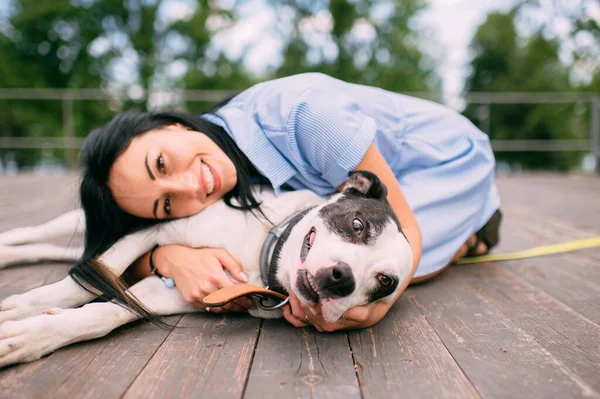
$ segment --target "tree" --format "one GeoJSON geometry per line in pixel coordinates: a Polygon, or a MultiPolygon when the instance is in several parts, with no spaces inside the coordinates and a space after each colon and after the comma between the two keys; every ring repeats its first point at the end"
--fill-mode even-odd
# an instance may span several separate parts
{"type": "MultiPolygon", "coordinates": [[[[233,21],[234,17],[228,10],[222,9],[214,1],[198,0],[196,7],[187,17],[167,19],[161,16],[161,9],[168,1],[161,0],[12,0],[10,16],[0,22],[0,57],[4,62],[0,63],[0,88],[114,88],[126,91],[132,88],[143,95],[121,101],[110,101],[110,108],[105,101],[75,101],[75,130],[77,136],[84,137],[93,129],[104,124],[119,110],[145,110],[149,104],[145,100],[145,94],[154,89],[191,88],[231,88],[231,80],[213,76],[199,76],[194,73],[194,66],[204,63],[204,55],[213,33],[208,30],[206,22],[209,18],[220,15],[233,21]],[[176,62],[184,64],[190,73],[174,77],[169,74],[169,67],[176,62]]],[[[62,134],[62,104],[55,101],[29,101],[0,101],[0,135],[9,137],[58,136],[62,134]]],[[[16,151],[18,163],[22,165],[33,165],[41,156],[40,151],[16,151]]],[[[245,80],[239,66],[220,58],[220,65],[228,66],[236,73],[235,80],[245,80]]],[[[57,150],[51,155],[60,160],[64,154],[57,150]]],[[[0,150],[0,158],[7,152],[0,150]]]]}
{"type": "Polygon", "coordinates": [[[278,13],[282,32],[290,31],[286,36],[286,43],[283,53],[283,64],[274,72],[274,76],[285,76],[302,72],[321,72],[351,82],[372,85],[394,91],[423,91],[434,90],[439,87],[439,81],[434,71],[433,64],[421,51],[418,46],[418,34],[411,25],[415,17],[425,6],[425,2],[421,0],[397,0],[393,1],[371,0],[353,1],[348,0],[310,1],[271,1],[278,13]],[[291,21],[285,17],[291,15],[291,21]]]}
{"type": "MultiPolygon", "coordinates": [[[[520,38],[515,27],[515,20],[520,8],[516,8],[507,13],[494,12],[489,14],[484,22],[477,30],[471,44],[473,56],[471,64],[472,72],[465,85],[465,91],[525,91],[538,92],[567,91],[572,90],[569,81],[569,67],[562,64],[558,56],[559,42],[555,39],[545,38],[541,28],[528,38],[520,38]]],[[[578,139],[587,137],[587,133],[578,119],[574,115],[572,104],[533,105],[529,104],[493,105],[489,123],[491,139],[532,139],[536,140],[565,139],[578,139]]],[[[520,165],[532,169],[546,169],[567,170],[579,165],[582,154],[570,152],[498,152],[496,156],[498,160],[520,165]]],[[[471,106],[466,109],[466,115],[477,122],[476,108],[471,106]]]]}

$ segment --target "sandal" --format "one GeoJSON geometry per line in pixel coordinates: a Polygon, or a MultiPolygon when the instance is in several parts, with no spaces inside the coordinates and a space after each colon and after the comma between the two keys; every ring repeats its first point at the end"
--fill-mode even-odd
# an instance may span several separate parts
{"type": "Polygon", "coordinates": [[[480,256],[488,253],[499,241],[499,230],[502,217],[502,212],[498,209],[481,229],[475,233],[475,239],[469,238],[466,243],[467,247],[467,252],[466,257],[480,256]],[[487,247],[486,253],[481,254],[476,253],[480,243],[483,242],[487,247]]]}

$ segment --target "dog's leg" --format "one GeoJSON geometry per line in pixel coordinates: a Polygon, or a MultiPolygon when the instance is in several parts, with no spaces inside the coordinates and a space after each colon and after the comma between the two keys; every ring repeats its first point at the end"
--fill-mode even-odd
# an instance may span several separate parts
{"type": "Polygon", "coordinates": [[[129,266],[137,259],[144,254],[150,251],[156,243],[157,232],[159,225],[149,229],[131,234],[122,238],[97,259],[118,276],[122,275],[129,266]]]}
{"type": "MultiPolygon", "coordinates": [[[[79,287],[70,276],[54,284],[37,288],[23,294],[11,296],[0,303],[0,323],[10,320],[17,320],[41,314],[45,310],[55,307],[68,308],[79,306],[93,299],[93,295],[79,287]]],[[[115,274],[121,275],[130,264],[141,255],[151,249],[154,242],[152,238],[153,230],[135,233],[125,237],[101,256],[100,260],[106,264],[115,274]]]]}
{"type": "Polygon", "coordinates": [[[67,247],[51,244],[45,244],[29,244],[13,246],[6,246],[0,245],[0,269],[10,265],[16,264],[35,263],[44,260],[73,262],[80,258],[83,253],[83,248],[79,247],[67,247]]]}
{"type": "MultiPolygon", "coordinates": [[[[47,354],[72,343],[104,336],[114,329],[138,318],[134,313],[112,302],[106,303],[91,303],[77,309],[50,309],[46,314],[19,321],[6,322],[0,326],[0,367],[11,364],[36,360],[47,354]]],[[[134,295],[150,310],[160,315],[168,315],[198,311],[199,309],[187,304],[177,289],[167,289],[159,278],[149,277],[131,287],[130,292],[134,295]]]]}
{"type": "Polygon", "coordinates": [[[0,234],[0,245],[18,245],[30,243],[47,242],[52,240],[70,237],[75,234],[80,234],[84,232],[85,228],[85,218],[82,209],[76,209],[60,216],[42,225],[36,226],[17,228],[0,234]]]}
{"type": "Polygon", "coordinates": [[[70,308],[79,306],[92,300],[95,296],[84,290],[69,276],[58,282],[31,290],[23,294],[13,295],[0,302],[0,325],[4,322],[11,320],[18,320],[33,316],[36,316],[51,308],[57,307],[64,308],[70,308]]]}

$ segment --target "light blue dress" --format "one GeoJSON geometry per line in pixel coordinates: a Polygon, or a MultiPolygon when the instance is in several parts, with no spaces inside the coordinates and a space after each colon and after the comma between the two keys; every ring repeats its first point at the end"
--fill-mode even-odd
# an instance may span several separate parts
{"type": "Polygon", "coordinates": [[[271,183],[277,193],[284,185],[296,189],[310,189],[322,196],[331,195],[363,158],[371,143],[375,144],[394,173],[409,204],[414,212],[423,235],[423,253],[415,277],[426,275],[444,267],[470,235],[481,228],[501,204],[494,182],[494,158],[488,137],[461,115],[439,104],[366,86],[351,84],[320,74],[297,75],[258,84],[238,95],[213,115],[202,116],[223,127],[255,166],[271,183]]]}

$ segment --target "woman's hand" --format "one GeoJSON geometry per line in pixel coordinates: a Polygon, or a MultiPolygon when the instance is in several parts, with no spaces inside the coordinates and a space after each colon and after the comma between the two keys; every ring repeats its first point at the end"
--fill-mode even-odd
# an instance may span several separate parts
{"type": "MultiPolygon", "coordinates": [[[[225,271],[226,270],[237,280],[241,282],[247,282],[247,277],[238,263],[231,256],[228,252],[222,249],[208,248],[197,249],[178,245],[169,245],[158,248],[153,255],[153,261],[159,273],[166,277],[174,278],[176,284],[176,288],[180,291],[187,302],[197,307],[205,309],[203,302],[204,297],[220,289],[234,284],[225,271]]],[[[246,311],[253,306],[253,302],[247,298],[241,298],[221,308],[211,308],[210,311],[218,313],[225,310],[240,311],[246,311]]]]}
{"type": "Polygon", "coordinates": [[[286,320],[296,327],[306,327],[312,324],[319,332],[331,332],[340,330],[365,328],[373,326],[380,321],[391,307],[393,303],[388,304],[380,301],[361,306],[357,306],[350,309],[337,321],[333,323],[329,323],[324,320],[320,314],[316,314],[306,307],[303,306],[293,292],[290,292],[290,303],[283,308],[283,313],[286,320]],[[310,323],[305,323],[302,321],[306,315],[310,318],[310,323]]]}

